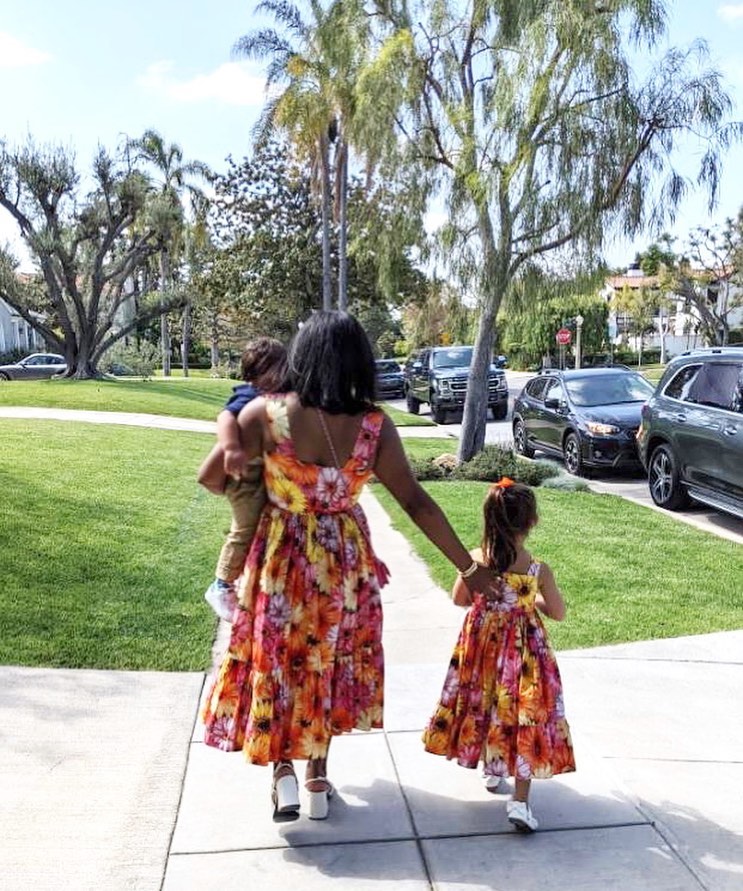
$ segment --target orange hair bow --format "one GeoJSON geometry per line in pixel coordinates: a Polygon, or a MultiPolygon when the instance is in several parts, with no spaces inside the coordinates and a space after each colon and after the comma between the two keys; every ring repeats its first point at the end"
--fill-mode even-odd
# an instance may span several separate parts
{"type": "Polygon", "coordinates": [[[498,488],[507,488],[515,485],[514,481],[507,477],[502,477],[499,481],[494,484],[498,488]]]}

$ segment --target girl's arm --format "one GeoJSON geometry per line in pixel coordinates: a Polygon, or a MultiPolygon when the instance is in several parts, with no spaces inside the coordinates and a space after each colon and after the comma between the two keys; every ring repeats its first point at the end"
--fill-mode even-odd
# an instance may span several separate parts
{"type": "MultiPolygon", "coordinates": [[[[374,470],[379,481],[385,486],[416,525],[458,570],[465,570],[472,564],[472,557],[457,536],[440,507],[422,487],[415,478],[409,465],[399,436],[389,417],[385,416],[380,435],[374,470]]],[[[459,590],[460,599],[457,605],[469,605],[472,601],[471,592],[489,593],[496,597],[500,592],[497,576],[483,565],[468,578],[461,580],[465,588],[459,590]]]]}
{"type": "Polygon", "coordinates": [[[565,604],[561,593],[556,583],[552,570],[546,563],[542,563],[539,572],[539,592],[536,598],[536,606],[542,613],[556,621],[562,621],[565,616],[565,604]]]}

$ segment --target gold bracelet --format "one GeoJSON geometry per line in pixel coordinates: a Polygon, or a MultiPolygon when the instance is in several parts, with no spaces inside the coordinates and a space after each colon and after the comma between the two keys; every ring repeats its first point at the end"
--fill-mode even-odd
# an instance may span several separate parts
{"type": "Polygon", "coordinates": [[[463,579],[469,578],[477,572],[480,568],[480,564],[473,560],[471,564],[467,568],[463,570],[458,570],[459,576],[463,579]]]}

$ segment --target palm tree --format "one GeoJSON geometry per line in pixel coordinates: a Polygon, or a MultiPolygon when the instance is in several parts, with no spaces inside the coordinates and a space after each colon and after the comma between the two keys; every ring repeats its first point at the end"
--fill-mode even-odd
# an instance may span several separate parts
{"type": "Polygon", "coordinates": [[[365,18],[354,14],[362,9],[361,4],[334,0],[326,10],[318,0],[309,0],[310,17],[305,21],[298,6],[286,0],[261,0],[255,13],[269,13],[282,28],[283,34],[275,28],[266,28],[243,36],[235,44],[234,55],[250,58],[270,60],[267,71],[267,91],[281,83],[285,85],[281,93],[269,98],[256,128],[258,140],[268,139],[277,128],[287,133],[299,152],[310,161],[321,203],[323,272],[323,309],[332,308],[332,281],[330,236],[332,196],[335,192],[335,209],[339,227],[338,306],[344,310],[347,302],[347,199],[347,187],[350,122],[353,114],[354,76],[359,64],[358,48],[364,46],[365,18]],[[330,154],[331,144],[334,148],[332,166],[330,154]]]}
{"type": "MultiPolygon", "coordinates": [[[[188,194],[191,199],[203,200],[203,192],[192,180],[208,181],[212,175],[208,166],[200,161],[184,162],[182,148],[176,143],[166,144],[162,136],[155,130],[149,129],[140,137],[129,141],[128,146],[137,158],[147,162],[154,171],[156,186],[156,191],[150,203],[150,212],[159,234],[159,254],[161,305],[165,307],[165,295],[172,286],[172,264],[182,245],[184,219],[185,215],[183,197],[188,194]]],[[[164,376],[169,376],[171,353],[168,315],[164,310],[161,316],[161,345],[164,376]]],[[[184,321],[185,326],[189,325],[190,313],[186,311],[184,321]]]]}

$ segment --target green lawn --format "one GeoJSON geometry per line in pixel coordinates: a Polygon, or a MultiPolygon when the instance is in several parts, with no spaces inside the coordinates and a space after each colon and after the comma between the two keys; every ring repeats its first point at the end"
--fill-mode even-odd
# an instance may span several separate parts
{"type": "MultiPolygon", "coordinates": [[[[216,619],[203,600],[230,517],[226,502],[201,490],[194,482],[195,470],[212,444],[211,436],[169,431],[43,421],[3,420],[0,462],[0,664],[130,669],[201,670],[208,666],[216,619]]],[[[538,490],[543,522],[533,536],[533,551],[552,563],[569,605],[568,621],[550,628],[556,645],[565,648],[740,628],[743,624],[738,580],[743,576],[743,548],[614,497],[538,490]]],[[[487,484],[458,482],[427,484],[469,547],[479,543],[480,504],[487,484]]],[[[448,589],[453,570],[409,524],[379,484],[373,489],[431,567],[438,582],[448,589]]],[[[440,450],[445,443],[410,440],[405,443],[410,451],[440,450]]]]}
{"type": "Polygon", "coordinates": [[[196,468],[213,443],[211,436],[145,429],[40,421],[32,422],[3,420],[0,459],[0,577],[0,664],[133,669],[202,670],[208,667],[216,618],[203,600],[230,517],[227,503],[195,485],[196,468]]]}
{"type": "MultiPolygon", "coordinates": [[[[743,549],[737,544],[700,531],[664,515],[612,496],[537,489],[541,521],[528,542],[531,551],[551,564],[566,599],[568,614],[564,623],[550,623],[550,637],[558,648],[577,648],[648,639],[698,634],[743,628],[743,609],[739,581],[743,576],[743,549]]],[[[488,484],[437,482],[425,484],[468,547],[478,546],[481,533],[481,504],[488,484]]],[[[394,525],[405,534],[428,565],[436,581],[448,591],[453,581],[452,567],[409,521],[386,491],[376,484],[373,489],[393,518],[394,525]]]]}
{"type": "MultiPolygon", "coordinates": [[[[0,382],[0,406],[23,406],[145,413],[204,420],[214,420],[236,382],[232,380],[201,377],[187,378],[173,377],[169,379],[109,379],[97,381],[56,380],[0,382]]],[[[432,425],[429,419],[409,414],[382,404],[397,426],[432,425]]]]}

